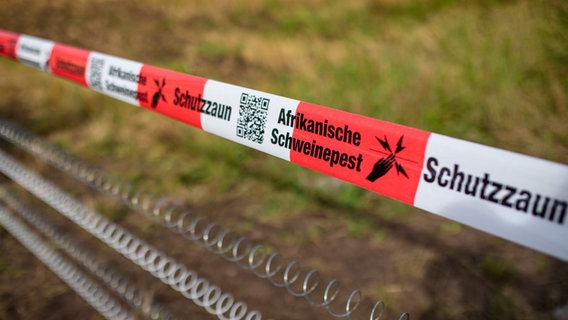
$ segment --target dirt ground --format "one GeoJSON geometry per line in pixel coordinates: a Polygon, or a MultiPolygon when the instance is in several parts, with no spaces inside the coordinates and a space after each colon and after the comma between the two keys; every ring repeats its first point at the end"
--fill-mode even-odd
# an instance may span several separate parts
{"type": "MultiPolygon", "coordinates": [[[[0,87],[7,98],[0,102],[0,116],[24,125],[47,140],[62,145],[94,165],[131,181],[144,180],[170,199],[279,252],[287,259],[297,259],[304,266],[320,271],[324,280],[338,279],[344,292],[360,288],[364,297],[360,311],[352,319],[367,319],[374,302],[382,299],[387,307],[383,319],[397,319],[402,312],[408,312],[412,319],[568,319],[568,263],[559,260],[417,209],[346,187],[335,180],[290,169],[287,163],[273,161],[263,170],[255,170],[255,164],[272,161],[267,156],[220,144],[221,151],[208,149],[209,138],[162,117],[118,104],[112,105],[120,111],[99,111],[100,105],[110,101],[73,88],[73,84],[49,82],[52,77],[3,61],[0,65],[0,87]],[[162,172],[176,170],[162,159],[167,155],[197,169],[180,178],[177,185],[162,185],[170,177],[162,172]],[[133,149],[123,150],[119,147],[125,141],[124,130],[151,132],[147,137],[132,139],[133,149]],[[314,177],[310,183],[292,184],[286,175],[314,177]],[[54,103],[62,103],[65,115],[56,120],[53,110],[54,103]],[[185,148],[194,137],[205,139],[199,149],[185,148]],[[96,139],[84,142],[94,128],[103,128],[90,136],[108,138],[99,146],[96,139]],[[43,92],[27,92],[31,84],[46,87],[43,92]],[[212,159],[205,168],[193,159],[212,159]],[[240,156],[246,153],[246,166],[239,168],[240,156]],[[133,173],[133,166],[145,167],[143,172],[133,173]],[[150,151],[161,140],[164,146],[150,151]],[[75,104],[83,106],[85,111],[72,108],[75,104]],[[124,123],[121,130],[112,121],[124,123]],[[46,105],[33,107],[38,100],[46,105]]],[[[246,53],[204,45],[205,55],[201,59],[190,44],[200,42],[200,32],[221,39],[232,13],[246,16],[248,5],[255,15],[262,15],[258,1],[238,2],[243,8],[226,1],[196,1],[186,6],[177,1],[76,1],[58,0],[39,4],[33,1],[4,1],[0,6],[0,28],[52,39],[61,42],[194,73],[244,85],[271,86],[267,80],[272,73],[261,61],[252,66],[246,53]]],[[[266,319],[330,319],[328,313],[246,271],[117,203],[2,141],[0,147],[82,200],[185,264],[196,272],[261,312],[266,319]]],[[[0,319],[100,319],[99,315],[26,250],[5,230],[0,227],[0,319]]],[[[181,319],[210,319],[214,318],[90,237],[2,176],[0,181],[28,204],[35,207],[107,262],[137,281],[181,319]]],[[[242,22],[240,32],[259,33],[275,21],[268,19],[242,22]]],[[[555,151],[537,153],[565,162],[566,141],[551,139],[549,146],[560,145],[555,151]]],[[[265,61],[288,68],[296,62],[282,62],[276,57],[265,61]]],[[[393,8],[390,13],[395,14],[397,6],[387,0],[374,8],[393,8]]],[[[521,135],[512,145],[522,145],[525,137],[521,135]]],[[[324,6],[319,1],[309,1],[315,6],[324,6]]],[[[491,1],[479,1],[490,8],[491,1]]]]}

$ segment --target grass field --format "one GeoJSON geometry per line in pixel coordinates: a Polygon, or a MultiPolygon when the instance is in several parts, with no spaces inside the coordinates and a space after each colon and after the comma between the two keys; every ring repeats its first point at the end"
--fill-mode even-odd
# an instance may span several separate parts
{"type": "MultiPolygon", "coordinates": [[[[0,29],[33,35],[142,62],[307,101],[568,164],[568,6],[564,1],[492,0],[422,0],[286,1],[172,0],[20,1],[4,0],[0,5],[0,29]]],[[[329,278],[337,278],[348,287],[361,288],[368,298],[385,300],[389,319],[407,310],[414,319],[556,319],[564,319],[559,310],[568,304],[568,264],[477,231],[211,135],[150,112],[144,111],[2,58],[0,62],[0,116],[11,119],[48,140],[114,174],[194,208],[232,228],[322,271],[329,278]]],[[[0,254],[0,318],[41,318],[25,307],[33,297],[14,287],[14,279],[47,276],[34,268],[34,259],[14,258],[17,247],[2,230],[0,254]]],[[[245,296],[250,295],[258,308],[274,319],[314,319],[316,315],[286,314],[291,305],[306,305],[300,300],[287,301],[283,290],[267,299],[247,291],[237,280],[226,286],[245,296]]],[[[159,227],[147,227],[134,213],[114,218],[144,229],[148,237],[157,237],[159,227]]],[[[194,267],[215,278],[211,263],[194,267]]],[[[48,298],[43,308],[48,313],[55,308],[48,298]]],[[[104,205],[93,201],[93,205],[106,212],[104,205]]]]}

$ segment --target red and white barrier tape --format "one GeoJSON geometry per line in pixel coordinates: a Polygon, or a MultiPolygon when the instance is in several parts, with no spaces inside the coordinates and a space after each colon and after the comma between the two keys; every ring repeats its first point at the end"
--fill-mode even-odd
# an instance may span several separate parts
{"type": "Polygon", "coordinates": [[[159,113],[236,142],[301,165],[417,207],[568,261],[567,221],[568,201],[568,165],[553,162],[453,138],[363,116],[242,87],[160,68],[96,52],[89,51],[38,38],[0,30],[0,54],[46,72],[54,74],[115,98],[159,113]]]}

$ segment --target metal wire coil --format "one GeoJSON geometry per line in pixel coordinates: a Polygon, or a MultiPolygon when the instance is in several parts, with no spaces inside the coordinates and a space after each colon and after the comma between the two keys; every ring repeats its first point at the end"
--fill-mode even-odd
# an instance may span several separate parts
{"type": "MultiPolygon", "coordinates": [[[[344,302],[337,301],[341,290],[339,282],[334,279],[325,283],[316,269],[304,270],[299,260],[286,261],[280,253],[269,250],[266,246],[253,243],[248,237],[240,235],[187,209],[167,201],[148,191],[116,178],[112,178],[103,171],[93,167],[81,160],[47,143],[20,127],[8,121],[0,119],[0,136],[72,176],[76,179],[100,191],[114,196],[133,209],[153,218],[168,228],[186,238],[203,246],[215,254],[219,255],[262,278],[267,280],[275,286],[283,288],[292,296],[305,298],[312,306],[325,308],[330,315],[336,318],[350,318],[359,307],[362,300],[361,290],[352,290],[344,302]],[[316,298],[316,292],[323,292],[322,297],[318,293],[316,298]]],[[[381,300],[374,304],[368,320],[380,320],[385,306],[381,300]]],[[[399,320],[409,319],[410,315],[405,312],[400,315],[399,320]]]]}
{"type": "Polygon", "coordinates": [[[104,290],[68,261],[48,246],[28,228],[24,225],[16,218],[0,206],[0,222],[4,227],[11,234],[27,249],[31,252],[90,305],[107,319],[123,320],[130,319],[136,319],[130,313],[104,290]]]}
{"type": "Polygon", "coordinates": [[[125,276],[112,267],[103,265],[100,261],[96,259],[94,254],[85,248],[80,246],[63,232],[50,223],[36,211],[27,206],[3,189],[0,189],[0,200],[4,201],[9,206],[37,230],[38,230],[51,241],[64,250],[66,254],[72,258],[109,287],[149,319],[154,320],[171,320],[175,319],[172,313],[164,306],[154,302],[151,296],[145,294],[136,284],[132,282],[125,276]]]}
{"type": "Polygon", "coordinates": [[[259,320],[263,317],[258,310],[247,311],[247,306],[244,302],[236,301],[231,294],[225,293],[218,287],[199,275],[131,233],[86,207],[81,203],[65,193],[53,184],[48,182],[31,172],[0,150],[0,171],[30,192],[115,250],[172,288],[197,305],[203,308],[209,313],[223,320],[259,320]]]}

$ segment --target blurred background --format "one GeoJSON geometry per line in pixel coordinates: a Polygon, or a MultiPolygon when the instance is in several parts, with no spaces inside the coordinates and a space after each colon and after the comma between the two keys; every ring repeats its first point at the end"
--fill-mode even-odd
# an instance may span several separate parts
{"type": "MultiPolygon", "coordinates": [[[[114,0],[3,0],[0,4],[0,29],[23,33],[203,77],[214,79],[568,164],[568,3],[561,0],[354,0],[350,1],[296,0],[205,1],[157,0],[122,1],[114,0]]],[[[385,319],[394,319],[407,310],[413,319],[568,319],[568,267],[566,263],[337,180],[219,138],[153,113],[142,110],[6,59],[0,59],[0,117],[10,119],[64,149],[120,177],[195,209],[201,214],[322,272],[325,279],[337,278],[346,290],[360,288],[370,302],[383,299],[387,307],[385,319]]],[[[152,223],[87,190],[76,186],[41,163],[20,154],[35,169],[54,178],[98,211],[138,232],[160,248],[166,248],[198,272],[206,276],[272,319],[327,319],[327,315],[260,280],[152,223]]],[[[97,315],[7,233],[0,228],[0,319],[97,319],[97,315]]],[[[210,319],[207,315],[194,311],[181,314],[193,319],[210,319]]],[[[182,310],[182,303],[171,300],[173,310],[182,310]]]]}

